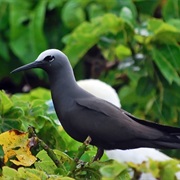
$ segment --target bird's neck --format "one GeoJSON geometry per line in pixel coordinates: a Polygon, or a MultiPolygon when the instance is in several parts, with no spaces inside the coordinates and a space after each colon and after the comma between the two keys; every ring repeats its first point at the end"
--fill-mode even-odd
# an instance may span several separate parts
{"type": "Polygon", "coordinates": [[[51,90],[52,98],[55,108],[57,114],[60,119],[62,114],[67,109],[73,104],[73,100],[78,96],[79,88],[79,87],[76,82],[73,71],[71,67],[67,67],[58,71],[50,73],[48,73],[49,75],[50,84],[51,90]]]}
{"type": "Polygon", "coordinates": [[[50,84],[52,95],[55,98],[61,98],[69,96],[74,96],[76,91],[73,90],[78,86],[75,79],[73,71],[71,67],[67,66],[66,68],[60,69],[53,72],[48,73],[49,75],[50,84]]]}

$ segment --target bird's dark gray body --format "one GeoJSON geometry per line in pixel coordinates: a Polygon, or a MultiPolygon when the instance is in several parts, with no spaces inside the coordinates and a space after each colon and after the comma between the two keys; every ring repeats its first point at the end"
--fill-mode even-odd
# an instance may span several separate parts
{"type": "Polygon", "coordinates": [[[52,97],[56,112],[63,127],[68,134],[77,141],[83,142],[89,135],[92,139],[91,144],[96,146],[100,149],[130,149],[142,147],[163,148],[180,148],[180,128],[165,126],[153,123],[148,121],[140,120],[123,110],[116,107],[108,102],[107,102],[92,95],[79,87],[76,82],[73,72],[67,57],[59,50],[52,49],[41,53],[35,62],[16,69],[13,72],[34,68],[38,67],[44,69],[47,73],[49,77],[52,97]]]}

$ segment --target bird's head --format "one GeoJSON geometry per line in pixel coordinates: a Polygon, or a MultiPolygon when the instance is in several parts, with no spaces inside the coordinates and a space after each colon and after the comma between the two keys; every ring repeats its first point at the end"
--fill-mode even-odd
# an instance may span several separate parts
{"type": "Polygon", "coordinates": [[[49,71],[53,70],[62,66],[68,62],[68,59],[66,55],[59,50],[55,49],[50,49],[41,53],[34,62],[27,64],[16,69],[11,72],[11,73],[23,71],[34,68],[39,68],[43,69],[48,72],[49,71]]]}

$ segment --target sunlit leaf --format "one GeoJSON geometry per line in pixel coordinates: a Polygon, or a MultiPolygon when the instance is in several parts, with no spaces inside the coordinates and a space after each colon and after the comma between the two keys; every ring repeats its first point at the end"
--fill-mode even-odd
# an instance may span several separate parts
{"type": "Polygon", "coordinates": [[[164,4],[164,6],[162,10],[163,17],[165,20],[174,19],[172,18],[176,19],[174,18],[178,19],[180,18],[179,13],[180,15],[180,4],[179,6],[180,1],[178,0],[172,0],[174,1],[170,0],[166,0],[168,1],[164,4]]]}
{"type": "Polygon", "coordinates": [[[67,2],[64,7],[62,13],[62,19],[65,25],[70,28],[74,28],[75,27],[84,21],[85,21],[85,13],[82,7],[82,5],[80,1],[73,1],[75,0],[71,1],[72,0],[68,1],[67,2]],[[72,12],[73,10],[73,13],[68,13],[71,12],[72,12]]]}
{"type": "Polygon", "coordinates": [[[123,28],[123,20],[117,16],[113,14],[105,14],[105,15],[101,17],[93,18],[91,22],[85,22],[80,25],[69,35],[64,37],[63,40],[67,45],[63,51],[67,54],[71,62],[72,66],[75,66],[79,59],[80,58],[94,45],[98,42],[100,38],[103,34],[110,33],[116,34],[117,32],[123,28]]]}
{"type": "MultiPolygon", "coordinates": [[[[102,6],[102,5],[95,3],[91,3],[88,7],[88,14],[91,19],[96,17],[101,16],[105,13],[105,11],[102,6]]],[[[113,4],[113,1],[112,2],[113,4]]]]}
{"type": "Polygon", "coordinates": [[[3,167],[2,178],[2,180],[3,180],[3,178],[6,179],[17,179],[18,177],[17,171],[14,169],[7,166],[3,166],[2,169],[3,167]]]}
{"type": "MultiPolygon", "coordinates": [[[[175,178],[175,173],[179,171],[180,170],[179,166],[178,168],[179,162],[176,160],[167,160],[169,161],[159,162],[158,161],[158,166],[156,167],[159,167],[160,171],[160,179],[167,180],[174,180],[175,178]]],[[[150,167],[153,162],[151,161],[150,161],[150,167]]]]}
{"type": "Polygon", "coordinates": [[[42,0],[40,0],[33,9],[32,7],[34,3],[30,1],[22,2],[18,2],[18,1],[10,3],[10,10],[11,8],[10,15],[10,46],[13,51],[22,61],[26,63],[29,62],[29,59],[34,60],[40,52],[44,50],[47,47],[45,38],[42,31],[44,19],[46,5],[46,1],[42,0]],[[24,57],[28,57],[29,58],[24,58],[24,57]]]}
{"type": "Polygon", "coordinates": [[[72,160],[69,156],[62,152],[58,150],[55,150],[54,152],[56,155],[62,166],[61,165],[61,169],[58,169],[57,168],[55,164],[52,160],[48,155],[46,151],[43,150],[39,152],[36,156],[38,159],[38,161],[36,161],[35,166],[37,169],[42,170],[49,174],[53,174],[58,171],[59,172],[61,170],[61,174],[64,174],[68,172],[68,168],[67,170],[66,165],[71,163],[72,161],[72,160]]]}
{"type": "MultiPolygon", "coordinates": [[[[44,121],[44,127],[39,130],[38,132],[38,136],[40,136],[43,141],[47,144],[53,149],[59,149],[63,151],[66,150],[67,147],[66,142],[62,137],[62,133],[61,135],[62,130],[62,126],[59,127],[59,126],[55,124],[50,121],[46,121],[48,120],[44,121]],[[47,131],[48,133],[48,139],[47,136],[47,131]]],[[[37,119],[37,124],[38,122],[38,117],[37,119]]],[[[41,117],[42,119],[43,121],[43,117],[41,117]]]]}
{"type": "Polygon", "coordinates": [[[134,18],[132,13],[130,9],[126,7],[124,7],[121,9],[120,16],[123,20],[125,20],[133,29],[134,22],[134,18]]]}
{"type": "Polygon", "coordinates": [[[0,115],[2,115],[6,113],[13,105],[13,103],[8,96],[4,91],[0,91],[0,115]]]}
{"type": "Polygon", "coordinates": [[[180,20],[178,19],[171,19],[167,21],[167,23],[177,28],[178,29],[180,29],[180,20]]]}
{"type": "Polygon", "coordinates": [[[46,151],[43,150],[41,151],[35,156],[39,159],[35,162],[34,166],[35,164],[36,169],[41,170],[42,170],[47,173],[50,174],[54,174],[56,169],[57,169],[56,165],[55,164],[49,156],[48,156],[46,151]]]}
{"type": "Polygon", "coordinates": [[[39,88],[36,88],[32,90],[31,90],[29,95],[31,98],[32,99],[40,99],[44,101],[51,99],[51,96],[50,91],[51,90],[40,87],[37,87],[39,88]]]}
{"type": "Polygon", "coordinates": [[[162,56],[166,57],[166,58],[176,71],[180,70],[180,59],[179,61],[180,53],[180,49],[179,45],[172,45],[166,44],[162,44],[157,46],[156,47],[156,48],[162,56]]]}
{"type": "Polygon", "coordinates": [[[108,165],[106,165],[100,168],[100,171],[103,177],[112,178],[114,178],[120,175],[127,167],[125,164],[121,164],[114,161],[112,164],[108,165]]]}
{"type": "Polygon", "coordinates": [[[152,54],[154,58],[155,59],[153,59],[159,68],[159,69],[164,76],[170,84],[171,83],[173,82],[173,81],[180,85],[180,78],[176,70],[172,65],[170,62],[170,59],[166,59],[168,58],[165,56],[155,48],[153,48],[152,53],[152,54]]]}
{"type": "Polygon", "coordinates": [[[122,45],[118,45],[120,46],[117,46],[115,50],[116,54],[116,56],[120,59],[122,59],[131,55],[131,51],[130,50],[127,46],[122,45]]]}
{"type": "MultiPolygon", "coordinates": [[[[127,7],[125,8],[127,8],[131,11],[134,19],[138,18],[137,17],[137,9],[134,2],[132,0],[128,0],[124,1],[125,0],[119,0],[118,2],[116,1],[115,7],[119,7],[117,6],[120,5],[119,8],[119,9],[127,7]]],[[[107,4],[110,4],[108,2],[107,0],[107,4]]]]}
{"type": "Polygon", "coordinates": [[[175,173],[179,171],[180,169],[178,167],[178,163],[176,163],[166,162],[168,163],[164,165],[163,169],[160,174],[161,177],[160,178],[164,180],[174,180],[176,176],[175,173]]]}
{"type": "Polygon", "coordinates": [[[2,180],[20,179],[25,180],[23,179],[36,180],[48,180],[46,179],[51,180],[75,180],[75,179],[68,177],[63,177],[60,175],[51,175],[47,174],[43,171],[36,169],[30,168],[32,169],[28,168],[25,168],[21,167],[16,170],[12,168],[5,166],[3,167],[2,176],[0,178],[2,180]]]}
{"type": "Polygon", "coordinates": [[[134,0],[134,2],[136,6],[136,9],[137,7],[139,13],[153,15],[155,10],[157,7],[159,3],[159,1],[149,0],[151,1],[143,0],[134,0]]]}
{"type": "Polygon", "coordinates": [[[4,153],[4,163],[5,163],[9,160],[15,164],[17,165],[30,166],[36,161],[36,159],[31,153],[30,148],[31,148],[29,144],[28,133],[23,133],[19,131],[15,130],[10,130],[12,131],[3,132],[5,133],[0,134],[0,145],[2,146],[4,153]],[[13,158],[16,157],[15,159],[13,158]]]}
{"type": "Polygon", "coordinates": [[[166,44],[178,44],[176,43],[180,41],[180,30],[173,26],[158,19],[150,19],[148,23],[148,29],[151,33],[151,35],[146,39],[146,43],[154,42],[158,42],[166,44]]]}

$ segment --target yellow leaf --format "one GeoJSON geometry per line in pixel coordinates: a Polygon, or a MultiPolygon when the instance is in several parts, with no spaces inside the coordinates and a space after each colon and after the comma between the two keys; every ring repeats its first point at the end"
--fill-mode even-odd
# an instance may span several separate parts
{"type": "Polygon", "coordinates": [[[5,163],[9,160],[15,164],[17,165],[30,166],[36,161],[36,157],[35,157],[31,154],[30,147],[30,139],[28,139],[28,133],[24,133],[16,130],[9,130],[11,131],[7,131],[1,134],[0,135],[0,145],[2,146],[4,153],[4,163],[5,163]]]}

